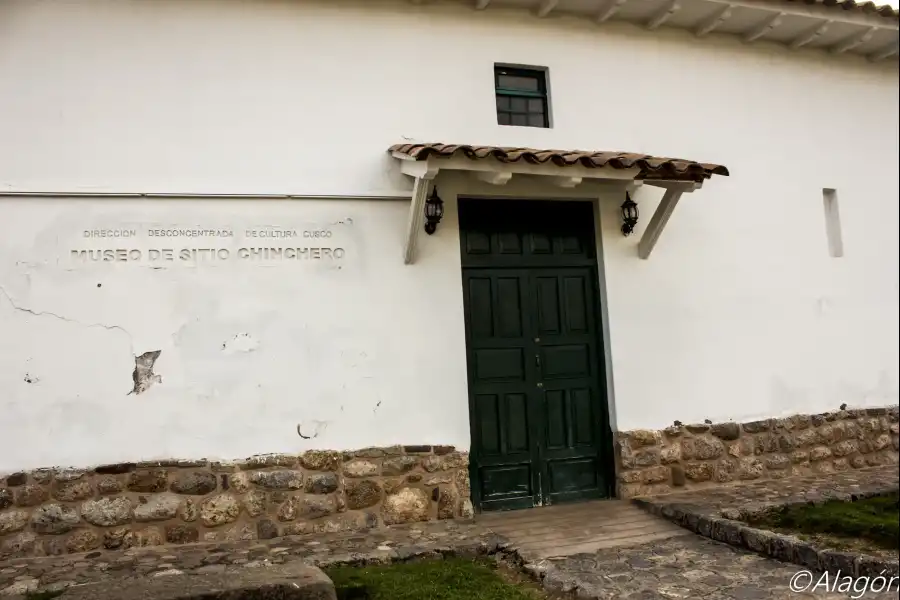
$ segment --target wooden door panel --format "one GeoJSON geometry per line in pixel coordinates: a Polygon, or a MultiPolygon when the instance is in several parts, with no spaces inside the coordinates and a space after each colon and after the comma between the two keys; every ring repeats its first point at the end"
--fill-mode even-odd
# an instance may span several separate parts
{"type": "Polygon", "coordinates": [[[539,444],[541,448],[542,496],[545,503],[603,496],[608,492],[602,462],[606,456],[605,440],[602,434],[605,423],[601,410],[597,324],[593,307],[594,297],[592,273],[588,268],[559,268],[555,269],[532,269],[531,276],[533,297],[536,305],[537,375],[541,388],[539,411],[544,426],[539,444]]]}
{"type": "Polygon", "coordinates": [[[592,352],[588,342],[581,343],[556,344],[540,345],[539,352],[541,364],[542,380],[581,378],[590,378],[593,371],[590,361],[592,352]]]}
{"type": "Polygon", "coordinates": [[[467,317],[468,363],[470,386],[470,417],[473,421],[472,466],[473,495],[484,510],[516,508],[534,505],[537,497],[538,470],[535,465],[537,443],[534,428],[533,407],[535,390],[533,361],[530,348],[531,341],[527,334],[530,327],[525,304],[528,292],[528,271],[507,269],[479,269],[465,272],[463,279],[467,317]]]}

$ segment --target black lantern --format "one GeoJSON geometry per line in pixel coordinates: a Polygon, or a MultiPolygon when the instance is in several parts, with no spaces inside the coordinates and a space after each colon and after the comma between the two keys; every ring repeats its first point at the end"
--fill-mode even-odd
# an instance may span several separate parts
{"type": "Polygon", "coordinates": [[[443,215],[443,200],[438,196],[436,186],[432,191],[431,195],[426,200],[424,208],[424,213],[426,220],[424,227],[426,233],[430,235],[434,233],[438,224],[441,220],[443,215]]]}
{"type": "Polygon", "coordinates": [[[639,213],[637,204],[631,199],[630,195],[626,191],[626,198],[621,207],[623,223],[621,229],[623,235],[627,236],[631,234],[638,221],[639,213]]]}

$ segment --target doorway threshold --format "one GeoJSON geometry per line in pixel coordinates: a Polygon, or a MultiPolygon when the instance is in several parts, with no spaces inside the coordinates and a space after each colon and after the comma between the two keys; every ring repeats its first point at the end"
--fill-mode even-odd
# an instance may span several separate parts
{"type": "Polygon", "coordinates": [[[690,534],[690,532],[661,518],[648,513],[629,501],[621,500],[597,500],[586,502],[572,503],[512,511],[482,513],[476,517],[476,523],[508,539],[516,549],[540,558],[551,558],[598,551],[604,549],[631,546],[690,534]]]}

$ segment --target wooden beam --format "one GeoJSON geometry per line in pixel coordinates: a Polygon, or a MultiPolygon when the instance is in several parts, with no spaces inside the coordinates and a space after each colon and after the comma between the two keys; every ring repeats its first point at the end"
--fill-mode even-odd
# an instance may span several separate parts
{"type": "Polygon", "coordinates": [[[507,163],[502,163],[491,158],[474,160],[461,156],[446,158],[435,158],[431,157],[423,161],[418,161],[402,153],[393,153],[394,158],[399,159],[402,172],[408,175],[414,175],[428,169],[432,169],[465,171],[508,172],[525,175],[579,177],[587,179],[632,180],[640,174],[640,168],[635,167],[628,169],[615,169],[610,167],[592,168],[579,165],[573,165],[561,167],[553,164],[533,164],[521,162],[507,163]],[[415,163],[421,163],[429,165],[424,167],[415,163]]]}
{"type": "Polygon", "coordinates": [[[669,220],[680,198],[685,191],[681,188],[674,186],[666,190],[649,223],[638,245],[638,254],[641,259],[647,259],[652,252],[662,232],[669,220]]]}
{"type": "Polygon", "coordinates": [[[438,174],[439,166],[430,161],[400,160],[400,169],[402,174],[415,178],[433,179],[438,174]]]}
{"type": "Polygon", "coordinates": [[[785,15],[784,11],[773,14],[765,19],[755,27],[747,32],[743,37],[743,40],[748,43],[752,43],[780,25],[785,15]]]}
{"type": "Polygon", "coordinates": [[[870,40],[877,30],[876,26],[860,31],[853,35],[849,36],[839,43],[832,47],[830,51],[834,54],[841,54],[853,49],[862,44],[870,40]]]}
{"type": "Polygon", "coordinates": [[[638,180],[634,183],[642,183],[646,185],[666,189],[679,189],[684,193],[689,193],[702,188],[703,182],[688,182],[676,180],[638,180]]]}
{"type": "Polygon", "coordinates": [[[509,182],[513,175],[513,173],[509,171],[478,171],[471,173],[475,178],[486,183],[494,185],[504,185],[509,182]]]}
{"type": "Polygon", "coordinates": [[[604,5],[595,17],[595,21],[598,23],[603,23],[609,20],[620,8],[626,4],[628,0],[607,0],[604,5]]]}
{"type": "Polygon", "coordinates": [[[877,62],[885,59],[898,53],[898,41],[894,41],[881,49],[874,52],[868,55],[868,59],[873,62],[877,62]]]}
{"type": "Polygon", "coordinates": [[[537,8],[535,12],[536,16],[543,18],[547,16],[558,4],[560,0],[542,0],[537,8]]]}
{"type": "Polygon", "coordinates": [[[557,177],[547,177],[548,182],[554,185],[565,188],[573,188],[579,185],[583,181],[583,177],[572,177],[561,176],[557,177]]]}
{"type": "Polygon", "coordinates": [[[475,3],[474,8],[477,10],[485,10],[488,6],[490,4],[491,0],[475,0],[475,3]]]}
{"type": "Polygon", "coordinates": [[[649,30],[656,30],[671,18],[681,7],[677,0],[671,0],[668,4],[653,16],[646,24],[646,28],[649,30]]]}
{"type": "Polygon", "coordinates": [[[789,45],[790,48],[796,50],[814,41],[826,33],[833,21],[827,20],[816,26],[815,26],[805,33],[794,39],[789,45]]]}
{"type": "Polygon", "coordinates": [[[807,5],[795,2],[793,6],[784,6],[776,4],[767,5],[756,0],[706,0],[714,4],[726,4],[736,8],[746,8],[755,11],[778,12],[788,16],[795,16],[807,19],[824,20],[830,19],[836,22],[869,26],[876,24],[880,29],[900,30],[900,23],[895,20],[888,19],[876,14],[860,14],[854,11],[837,11],[832,7],[820,5],[807,5]]]}
{"type": "Polygon", "coordinates": [[[698,37],[703,37],[712,32],[730,18],[733,12],[731,5],[724,5],[705,21],[698,26],[694,33],[698,37]]]}

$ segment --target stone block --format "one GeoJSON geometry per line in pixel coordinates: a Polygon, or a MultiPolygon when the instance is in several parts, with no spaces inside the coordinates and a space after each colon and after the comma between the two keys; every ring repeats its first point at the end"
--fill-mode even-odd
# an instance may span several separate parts
{"type": "Polygon", "coordinates": [[[103,598],[115,598],[119,600],[135,600],[151,598],[155,600],[183,600],[187,598],[248,598],[290,600],[338,600],[333,583],[321,570],[299,561],[293,561],[268,566],[264,569],[241,569],[216,572],[189,572],[160,577],[145,577],[132,580],[125,586],[117,579],[68,588],[65,593],[66,600],[95,600],[103,598]]]}
{"type": "Polygon", "coordinates": [[[25,528],[29,521],[29,513],[21,510],[14,510],[6,512],[0,513],[0,536],[19,531],[25,528]]]}
{"type": "Polygon", "coordinates": [[[185,525],[170,525],[165,527],[165,538],[167,543],[174,544],[179,544],[194,543],[199,541],[199,532],[196,527],[185,525]]]}
{"type": "Polygon", "coordinates": [[[697,462],[687,463],[683,464],[685,476],[688,480],[700,482],[704,481],[708,481],[712,479],[714,471],[714,467],[713,463],[697,462]]]}
{"type": "Polygon", "coordinates": [[[49,499],[49,495],[47,491],[42,485],[34,484],[28,484],[21,487],[15,488],[13,494],[14,498],[14,502],[17,506],[24,507],[38,506],[49,499]]]}
{"type": "Polygon", "coordinates": [[[91,551],[102,546],[102,538],[94,532],[90,530],[82,530],[74,533],[67,538],[65,546],[68,553],[78,553],[91,551]]]}
{"type": "Polygon", "coordinates": [[[743,432],[752,434],[768,432],[773,428],[773,420],[767,419],[763,420],[742,423],[743,432]]]}
{"type": "Polygon", "coordinates": [[[124,488],[123,483],[113,476],[104,476],[96,479],[96,485],[98,494],[103,495],[109,495],[121,493],[124,488]]]}
{"type": "Polygon", "coordinates": [[[405,487],[385,497],[382,509],[382,519],[386,525],[400,524],[428,520],[431,500],[429,496],[421,489],[405,487]]]}
{"type": "Polygon", "coordinates": [[[150,469],[131,473],[128,478],[127,489],[134,492],[156,493],[166,491],[168,487],[168,472],[163,469],[150,469]]]}
{"type": "Polygon", "coordinates": [[[134,510],[134,517],[136,521],[141,522],[162,521],[174,518],[177,514],[182,501],[180,497],[174,494],[168,493],[150,496],[145,503],[140,504],[134,510]]]}
{"type": "MultiPolygon", "coordinates": [[[[343,473],[346,477],[355,478],[360,478],[378,476],[380,469],[378,464],[370,460],[353,460],[343,464],[343,473]]],[[[437,458],[435,457],[427,457],[430,458],[437,458]]]]}
{"type": "Polygon", "coordinates": [[[326,494],[331,493],[337,490],[339,484],[338,477],[333,473],[316,473],[308,476],[305,483],[305,492],[315,494],[326,494]]]}
{"type": "Polygon", "coordinates": [[[457,492],[453,489],[449,488],[445,488],[440,491],[437,509],[437,519],[451,519],[456,516],[458,499],[459,500],[457,492]]]}
{"type": "Polygon", "coordinates": [[[737,440],[741,434],[741,430],[739,424],[732,422],[716,424],[711,427],[710,432],[713,436],[726,441],[730,441],[737,440]]]}
{"type": "Polygon", "coordinates": [[[682,449],[682,455],[685,460],[708,460],[721,457],[725,452],[724,445],[720,440],[713,438],[690,437],[682,439],[681,443],[682,449]]]}
{"type": "Polygon", "coordinates": [[[757,479],[763,476],[764,470],[764,466],[762,462],[755,458],[746,458],[739,461],[738,476],[740,479],[745,480],[757,479]]]}
{"type": "Polygon", "coordinates": [[[249,480],[253,483],[263,488],[275,490],[298,490],[303,488],[303,472],[292,470],[274,470],[272,471],[254,471],[249,474],[249,480]]]}
{"type": "Polygon", "coordinates": [[[26,473],[22,472],[19,472],[8,475],[6,478],[6,485],[10,487],[17,487],[23,485],[27,483],[28,477],[26,473]]]}
{"type": "Polygon", "coordinates": [[[300,463],[303,468],[314,471],[337,471],[341,463],[341,454],[335,451],[321,450],[311,450],[302,454],[299,458],[300,463]]]}
{"type": "Polygon", "coordinates": [[[242,469],[247,470],[251,470],[262,469],[270,467],[292,467],[296,465],[298,461],[297,457],[292,454],[262,454],[249,457],[240,462],[238,466],[242,469]]]}
{"type": "Polygon", "coordinates": [[[681,445],[676,443],[662,448],[660,452],[660,463],[664,465],[673,464],[679,462],[682,458],[682,449],[681,445]]]}
{"type": "Polygon", "coordinates": [[[382,488],[376,481],[370,480],[362,480],[360,481],[348,481],[345,486],[345,495],[348,508],[352,510],[362,509],[374,506],[381,501],[382,493],[382,488]]]}
{"type": "Polygon", "coordinates": [[[656,446],[660,441],[661,437],[659,432],[648,430],[635,430],[627,432],[624,436],[632,449],[636,449],[647,446],[656,446]]]}
{"type": "Polygon", "coordinates": [[[404,474],[412,470],[420,464],[420,459],[415,456],[404,455],[395,457],[387,458],[382,462],[382,474],[386,476],[394,476],[404,474]]]}
{"type": "Polygon", "coordinates": [[[217,489],[217,479],[216,475],[210,472],[198,471],[182,474],[171,484],[171,491],[179,494],[190,495],[205,495],[214,491],[217,489]]]}
{"type": "Polygon", "coordinates": [[[233,495],[226,493],[222,493],[206,499],[201,505],[200,510],[200,519],[203,524],[208,527],[217,527],[235,521],[238,517],[240,513],[240,505],[233,495]]]}
{"type": "Polygon", "coordinates": [[[71,507],[65,505],[55,504],[47,504],[34,510],[31,516],[32,527],[35,532],[41,534],[60,534],[65,533],[74,529],[79,525],[80,521],[77,511],[71,507]]]}
{"type": "Polygon", "coordinates": [[[83,503],[81,507],[81,514],[83,519],[89,523],[97,526],[106,527],[110,527],[124,524],[130,522],[133,516],[133,505],[130,499],[126,497],[105,497],[98,500],[90,500],[83,503]]]}

